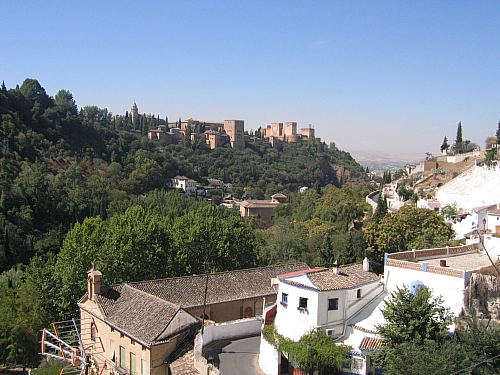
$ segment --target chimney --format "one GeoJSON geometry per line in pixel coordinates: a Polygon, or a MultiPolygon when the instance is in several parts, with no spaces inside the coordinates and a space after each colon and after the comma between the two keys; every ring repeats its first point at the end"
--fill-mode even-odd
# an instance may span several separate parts
{"type": "Polygon", "coordinates": [[[88,298],[93,301],[96,301],[95,296],[101,293],[101,285],[102,273],[99,271],[92,268],[87,272],[88,288],[87,293],[88,291],[88,298]]]}
{"type": "Polygon", "coordinates": [[[370,271],[370,265],[369,261],[367,257],[365,257],[363,261],[363,271],[368,272],[370,271]]]}
{"type": "Polygon", "coordinates": [[[439,262],[439,266],[442,267],[447,267],[447,264],[446,259],[440,259],[439,262]]]}
{"type": "Polygon", "coordinates": [[[337,260],[333,263],[332,272],[336,275],[340,274],[339,273],[339,269],[337,260]]]}

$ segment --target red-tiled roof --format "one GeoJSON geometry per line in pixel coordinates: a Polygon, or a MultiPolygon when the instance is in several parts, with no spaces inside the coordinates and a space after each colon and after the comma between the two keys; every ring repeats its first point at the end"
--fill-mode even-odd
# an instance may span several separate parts
{"type": "Polygon", "coordinates": [[[326,268],[320,267],[316,267],[314,268],[297,271],[292,272],[284,274],[278,275],[278,278],[286,278],[291,277],[298,276],[309,273],[314,272],[323,271],[328,269],[326,268]]]}
{"type": "Polygon", "coordinates": [[[241,206],[248,208],[273,208],[280,204],[277,202],[266,200],[245,200],[240,203],[241,206]]]}
{"type": "Polygon", "coordinates": [[[382,341],[380,339],[372,337],[365,336],[362,340],[358,348],[362,351],[375,351],[380,350],[380,349],[382,345],[382,341]]]}

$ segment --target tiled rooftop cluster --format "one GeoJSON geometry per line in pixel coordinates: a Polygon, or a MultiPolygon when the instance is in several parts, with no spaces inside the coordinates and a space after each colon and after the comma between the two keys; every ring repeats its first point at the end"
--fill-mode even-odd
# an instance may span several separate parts
{"type": "MultiPolygon", "coordinates": [[[[106,320],[110,325],[122,330],[146,344],[154,343],[164,331],[172,319],[181,309],[202,306],[204,302],[206,275],[191,276],[127,283],[102,288],[101,293],[96,295],[98,304],[106,320]]],[[[282,272],[291,272],[308,268],[306,263],[296,263],[215,273],[208,275],[207,305],[249,298],[273,295],[275,292],[270,281],[282,272]]]]}
{"type": "Polygon", "coordinates": [[[288,274],[280,275],[279,278],[282,282],[298,286],[309,287],[308,285],[302,284],[298,281],[293,280],[296,276],[306,275],[316,287],[316,289],[322,291],[348,289],[359,287],[379,280],[379,278],[375,273],[364,271],[362,264],[351,264],[353,265],[340,266],[338,269],[338,273],[335,273],[333,269],[323,268],[319,268],[288,274]]]}

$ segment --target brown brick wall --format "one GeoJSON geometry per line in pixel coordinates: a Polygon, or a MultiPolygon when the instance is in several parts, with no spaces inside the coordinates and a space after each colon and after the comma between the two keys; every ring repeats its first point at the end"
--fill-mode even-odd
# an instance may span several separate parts
{"type": "Polygon", "coordinates": [[[387,265],[395,267],[408,269],[420,271],[422,270],[422,265],[418,263],[409,262],[400,260],[388,259],[387,265]]]}
{"type": "Polygon", "coordinates": [[[460,270],[436,266],[432,265],[428,265],[427,268],[427,272],[448,276],[460,278],[464,278],[464,272],[460,270]]]}
{"type": "Polygon", "coordinates": [[[476,251],[478,250],[478,244],[472,245],[467,245],[452,247],[447,248],[447,247],[427,249],[416,250],[415,252],[411,251],[401,252],[396,253],[388,254],[388,259],[404,260],[415,259],[423,259],[433,257],[437,257],[441,256],[462,254],[464,253],[476,251]]]}

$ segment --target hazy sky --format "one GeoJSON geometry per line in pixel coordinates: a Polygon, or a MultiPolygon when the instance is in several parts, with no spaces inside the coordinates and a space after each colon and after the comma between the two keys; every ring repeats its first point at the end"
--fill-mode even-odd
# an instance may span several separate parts
{"type": "Polygon", "coordinates": [[[457,121],[463,122],[464,136],[484,146],[484,137],[495,132],[500,116],[500,1],[335,1],[331,0],[319,1],[188,1],[2,1],[0,29],[0,77],[11,88],[27,77],[37,78],[52,96],[62,87],[72,92],[79,106],[94,104],[122,114],[136,99],[140,112],[168,115],[170,119],[191,117],[205,120],[244,119],[246,129],[253,129],[273,121],[298,121],[299,127],[314,124],[319,136],[348,150],[384,150],[389,153],[436,151],[445,135],[454,140],[457,121]]]}

